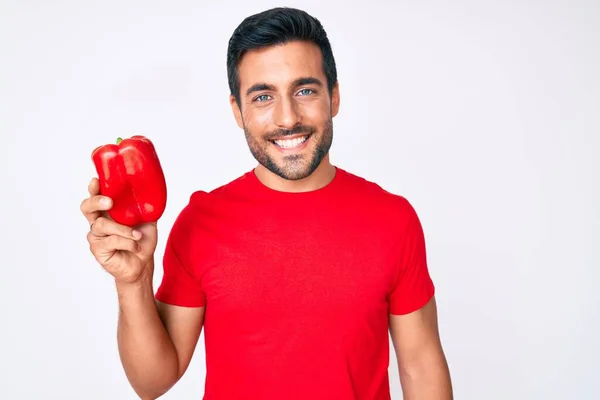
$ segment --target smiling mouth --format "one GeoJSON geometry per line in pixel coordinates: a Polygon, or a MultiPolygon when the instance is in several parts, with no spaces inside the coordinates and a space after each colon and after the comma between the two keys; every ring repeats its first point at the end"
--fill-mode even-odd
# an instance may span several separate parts
{"type": "Polygon", "coordinates": [[[292,138],[279,139],[270,141],[275,144],[275,145],[283,149],[293,149],[298,147],[305,143],[312,134],[307,134],[309,135],[296,136],[292,138]]]}

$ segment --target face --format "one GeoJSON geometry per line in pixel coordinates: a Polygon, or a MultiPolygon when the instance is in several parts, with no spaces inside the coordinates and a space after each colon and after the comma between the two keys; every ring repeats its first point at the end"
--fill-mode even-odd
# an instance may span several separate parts
{"type": "Polygon", "coordinates": [[[230,100],[238,124],[244,131],[248,145],[253,156],[260,164],[273,173],[287,180],[298,180],[310,176],[328,156],[333,137],[333,127],[332,118],[337,114],[339,106],[339,93],[337,85],[330,97],[327,88],[327,80],[323,70],[321,50],[313,43],[293,42],[283,45],[250,51],[245,54],[239,66],[240,96],[240,108],[232,96],[230,100]]]}

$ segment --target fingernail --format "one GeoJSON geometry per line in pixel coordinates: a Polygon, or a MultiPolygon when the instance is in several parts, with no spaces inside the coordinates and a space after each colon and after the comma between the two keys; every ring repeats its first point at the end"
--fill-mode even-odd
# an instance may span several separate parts
{"type": "Polygon", "coordinates": [[[138,230],[133,230],[132,233],[133,238],[136,239],[136,240],[141,238],[142,236],[141,232],[137,231],[138,230]]]}
{"type": "Polygon", "coordinates": [[[111,202],[110,198],[104,197],[100,200],[101,205],[104,206],[110,206],[111,202]]]}

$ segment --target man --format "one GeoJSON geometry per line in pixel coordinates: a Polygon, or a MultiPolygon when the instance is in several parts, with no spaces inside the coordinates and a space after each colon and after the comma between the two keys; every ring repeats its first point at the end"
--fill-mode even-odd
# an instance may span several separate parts
{"type": "Polygon", "coordinates": [[[341,103],[335,63],[328,38],[319,21],[302,11],[289,8],[276,8],[244,19],[231,38],[227,58],[232,110],[258,165],[235,180],[209,192],[197,190],[177,218],[167,240],[163,261],[164,277],[155,294],[152,284],[157,240],[156,224],[146,224],[132,229],[115,223],[105,216],[113,201],[98,195],[98,179],[93,179],[81,208],[91,226],[88,238],[93,256],[114,277],[119,300],[118,346],[126,375],[137,394],[144,399],[155,399],[168,391],[186,371],[201,332],[204,327],[207,371],[204,398],[208,400],[389,399],[389,332],[397,358],[404,399],[452,399],[450,377],[438,334],[434,287],[427,268],[424,235],[415,210],[407,200],[330,163],[334,119],[341,103]]]}

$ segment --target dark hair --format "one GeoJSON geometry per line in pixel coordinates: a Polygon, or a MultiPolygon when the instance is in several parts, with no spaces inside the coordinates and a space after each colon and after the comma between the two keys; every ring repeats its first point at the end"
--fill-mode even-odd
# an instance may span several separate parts
{"type": "Polygon", "coordinates": [[[337,81],[337,73],[335,61],[329,40],[323,27],[319,21],[304,11],[288,7],[276,7],[248,17],[236,28],[229,41],[227,56],[227,71],[230,90],[239,106],[240,102],[238,64],[246,51],[259,48],[276,45],[298,40],[312,42],[320,48],[323,59],[323,67],[327,80],[328,88],[330,95],[337,81]]]}

